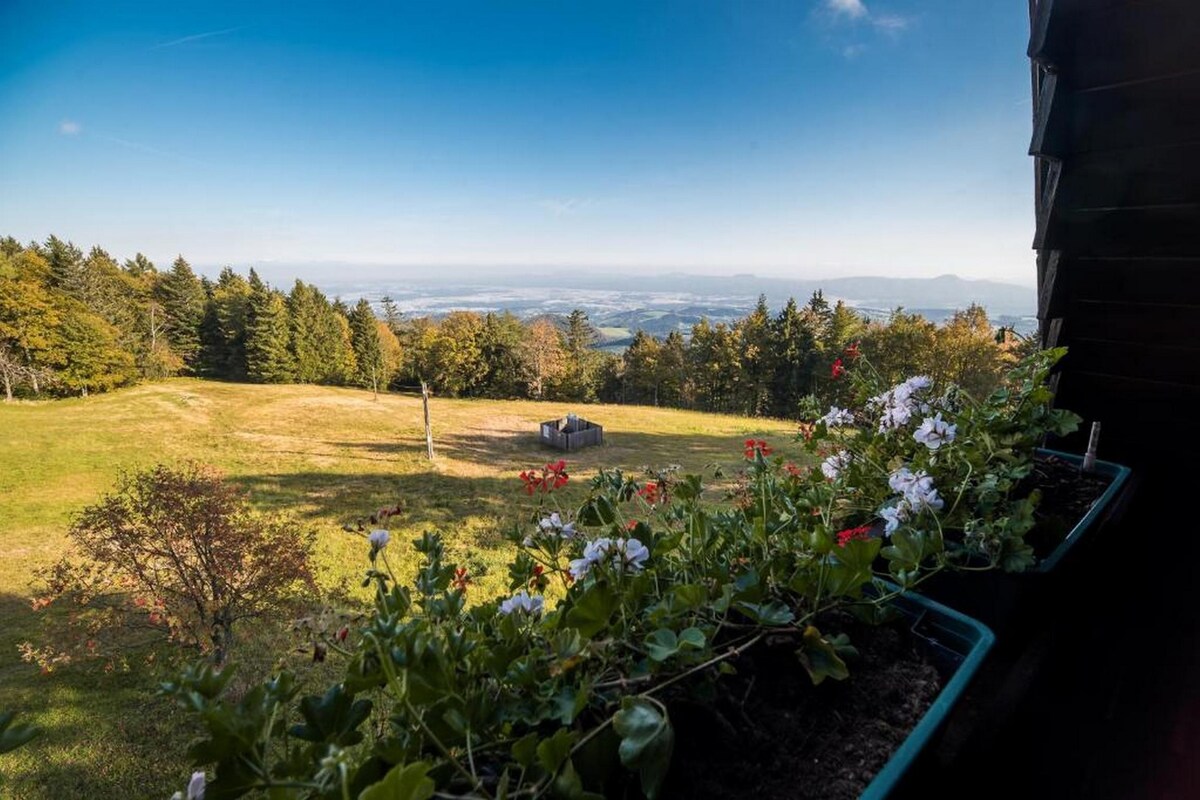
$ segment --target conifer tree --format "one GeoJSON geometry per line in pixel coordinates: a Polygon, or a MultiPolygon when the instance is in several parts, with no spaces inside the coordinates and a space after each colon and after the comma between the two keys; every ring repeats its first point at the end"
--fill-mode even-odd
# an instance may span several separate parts
{"type": "Polygon", "coordinates": [[[623,355],[623,384],[622,401],[627,402],[659,405],[659,390],[662,374],[660,361],[663,349],[655,337],[639,329],[623,355]]]}
{"type": "Polygon", "coordinates": [[[741,401],[743,413],[755,416],[771,413],[771,395],[775,350],[771,327],[771,318],[765,295],[760,295],[755,308],[738,326],[741,341],[742,389],[744,396],[741,401]]]}
{"type": "Polygon", "coordinates": [[[556,388],[556,395],[562,399],[587,402],[596,399],[596,372],[599,365],[599,354],[592,348],[599,338],[597,332],[591,325],[585,312],[575,308],[567,318],[565,334],[566,368],[556,388]]]}
{"type": "Polygon", "coordinates": [[[384,295],[381,300],[381,319],[386,324],[393,334],[399,336],[402,330],[403,324],[403,316],[393,299],[388,295],[384,295]]]}
{"type": "Polygon", "coordinates": [[[248,374],[247,367],[246,344],[251,288],[247,280],[227,266],[222,271],[211,291],[211,313],[205,324],[206,349],[210,368],[214,374],[233,380],[245,380],[248,374]]]}
{"type": "Polygon", "coordinates": [[[287,307],[281,294],[272,290],[251,270],[249,283],[251,290],[248,303],[246,338],[247,375],[250,380],[261,383],[282,383],[291,381],[294,376],[294,365],[289,347],[290,331],[287,307]]]}
{"type": "Polygon", "coordinates": [[[44,245],[44,254],[50,270],[49,281],[51,287],[70,294],[77,285],[83,257],[82,251],[73,243],[61,240],[51,234],[44,245]]]}
{"type": "Polygon", "coordinates": [[[205,310],[206,296],[203,285],[186,260],[179,255],[169,271],[160,276],[154,295],[161,304],[165,315],[164,332],[172,350],[182,359],[186,370],[192,374],[200,373],[200,327],[205,310]]]}
{"type": "Polygon", "coordinates": [[[801,398],[813,391],[812,381],[816,346],[815,335],[809,320],[800,310],[794,298],[790,298],[773,322],[772,327],[775,355],[771,387],[771,414],[784,417],[793,416],[797,411],[801,398]]]}
{"type": "Polygon", "coordinates": [[[686,343],[680,331],[672,330],[663,341],[659,356],[659,399],[663,405],[678,407],[691,407],[692,403],[687,371],[686,343]]]}
{"type": "Polygon", "coordinates": [[[377,395],[384,371],[383,355],[379,337],[377,319],[368,301],[362,297],[352,310],[349,317],[352,347],[355,358],[354,380],[359,385],[371,388],[377,395]]]}
{"type": "Polygon", "coordinates": [[[123,266],[126,272],[135,277],[140,277],[147,274],[153,274],[157,273],[157,269],[153,262],[148,259],[145,255],[139,252],[131,259],[126,259],[123,266]]]}
{"type": "Polygon", "coordinates": [[[301,382],[340,385],[354,381],[354,356],[347,317],[315,287],[298,280],[288,298],[288,305],[291,318],[291,346],[296,368],[296,380],[301,382]]]}

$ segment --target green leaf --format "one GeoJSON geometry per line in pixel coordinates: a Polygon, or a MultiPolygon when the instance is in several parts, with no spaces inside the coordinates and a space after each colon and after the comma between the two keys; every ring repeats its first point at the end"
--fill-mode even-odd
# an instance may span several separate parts
{"type": "Polygon", "coordinates": [[[358,795],[358,800],[427,800],[432,797],[435,791],[435,783],[427,774],[431,766],[425,762],[417,762],[407,765],[397,765],[390,770],[383,780],[364,790],[358,795]]]}
{"type": "Polygon", "coordinates": [[[819,685],[827,677],[837,680],[842,680],[849,676],[849,671],[839,652],[849,647],[847,638],[838,637],[832,642],[824,638],[818,629],[811,625],[806,627],[802,639],[802,646],[796,653],[815,685],[819,685]]]}
{"type": "Polygon", "coordinates": [[[589,638],[593,637],[607,626],[619,603],[619,597],[607,583],[596,583],[586,589],[579,597],[566,615],[566,624],[578,630],[581,636],[589,638]]]}
{"type": "Polygon", "coordinates": [[[569,685],[563,685],[551,699],[551,704],[554,710],[554,718],[565,725],[570,725],[587,704],[589,693],[587,687],[576,687],[569,685]]]}
{"type": "Polygon", "coordinates": [[[511,748],[511,753],[515,761],[524,769],[528,769],[532,764],[536,755],[537,749],[539,742],[539,738],[537,733],[531,733],[514,742],[511,748]]]}
{"type": "Polygon", "coordinates": [[[794,621],[795,616],[791,609],[779,601],[771,601],[763,604],[748,603],[744,602],[735,604],[737,608],[757,623],[767,626],[781,626],[789,624],[794,621]]]}
{"type": "Polygon", "coordinates": [[[669,768],[674,742],[674,732],[667,717],[651,702],[644,699],[626,697],[622,703],[622,709],[613,716],[613,728],[622,739],[618,751],[622,764],[632,770],[638,770],[643,791],[649,800],[656,800],[669,768]]]}
{"type": "Polygon", "coordinates": [[[538,762],[547,773],[553,775],[567,761],[578,734],[566,728],[561,728],[551,737],[542,741],[537,745],[536,752],[538,762]]]}
{"type": "Polygon", "coordinates": [[[356,729],[370,714],[372,707],[371,701],[364,699],[356,700],[340,684],[332,686],[323,697],[306,696],[299,702],[299,709],[306,722],[292,726],[290,733],[298,739],[311,742],[323,742],[345,746],[356,744],[363,740],[363,734],[356,729]]]}
{"type": "Polygon", "coordinates": [[[14,711],[0,712],[0,753],[10,752],[26,744],[41,733],[41,729],[25,724],[11,725],[14,718],[14,711]]]}
{"type": "Polygon", "coordinates": [[[706,637],[703,631],[695,627],[689,627],[679,633],[678,638],[680,649],[702,649],[705,645],[706,641],[706,637]]]}
{"type": "Polygon", "coordinates": [[[707,591],[703,586],[696,584],[684,584],[674,587],[673,592],[677,610],[691,610],[700,607],[706,600],[708,595],[707,591]]]}
{"type": "Polygon", "coordinates": [[[661,662],[667,660],[679,651],[679,645],[677,637],[674,631],[663,628],[659,628],[646,638],[645,643],[650,659],[661,662]]]}

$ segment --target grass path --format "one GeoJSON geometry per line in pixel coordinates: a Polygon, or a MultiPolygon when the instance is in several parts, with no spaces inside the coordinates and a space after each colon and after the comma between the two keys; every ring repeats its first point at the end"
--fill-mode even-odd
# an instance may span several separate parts
{"type": "MultiPolygon", "coordinates": [[[[358,390],[307,386],[256,386],[177,379],[86,399],[0,405],[0,708],[13,708],[48,732],[30,748],[0,757],[0,797],[35,800],[167,797],[187,779],[183,753],[189,734],[181,715],[148,692],[151,675],[111,676],[66,669],[44,677],[17,657],[17,644],[37,637],[38,620],[30,609],[32,571],[61,554],[70,515],[111,488],[119,470],[188,459],[214,464],[247,489],[255,506],[295,514],[319,531],[319,581],[326,587],[353,587],[363,570],[363,540],[341,530],[341,525],[376,507],[402,501],[406,513],[393,530],[397,561],[411,554],[409,540],[428,528],[442,531],[453,557],[470,566],[479,592],[497,593],[511,549],[497,531],[523,507],[517,472],[559,456],[537,444],[537,423],[572,410],[562,403],[436,399],[431,403],[437,457],[432,464],[425,459],[420,397],[372,394],[358,390]]],[[[714,462],[733,468],[740,460],[742,438],[766,437],[783,451],[798,454],[788,423],[633,406],[589,406],[573,409],[605,426],[606,445],[570,455],[575,494],[598,467],[679,464],[692,472],[714,462]]]]}

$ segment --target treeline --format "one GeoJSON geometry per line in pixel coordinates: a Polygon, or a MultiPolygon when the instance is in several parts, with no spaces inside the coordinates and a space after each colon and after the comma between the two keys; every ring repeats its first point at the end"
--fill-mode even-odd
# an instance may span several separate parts
{"type": "Polygon", "coordinates": [[[43,244],[22,245],[12,238],[0,239],[0,378],[8,400],[16,394],[88,394],[147,379],[183,374],[262,382],[304,382],[380,386],[398,362],[399,345],[364,300],[352,308],[330,301],[316,288],[299,281],[287,295],[267,285],[252,269],[247,279],[227,267],[215,282],[198,276],[181,256],[164,271],[140,254],[119,264],[99,246],[85,254],[74,244],[52,236],[43,244]]]}
{"type": "Polygon", "coordinates": [[[580,403],[595,401],[650,404],[751,415],[794,416],[806,396],[827,399],[834,391],[830,363],[852,343],[888,378],[923,373],[957,381],[981,392],[990,387],[1012,356],[1012,337],[996,336],[982,308],[970,307],[942,326],[898,310],[887,323],[870,323],[842,303],[831,305],[818,293],[802,306],[791,300],[775,315],[762,297],[753,312],[732,324],[700,322],[686,335],[676,331],[661,340],[639,330],[622,356],[596,350],[599,337],[584,313],[522,320],[509,313],[452,312],[441,318],[405,318],[386,297],[378,315],[365,299],[351,307],[299,279],[287,293],[264,282],[252,269],[246,278],[227,267],[215,281],[197,275],[183,257],[161,270],[140,254],[120,265],[100,247],[87,252],[52,235],[46,242],[22,245],[12,238],[0,239],[0,377],[7,395],[86,394],[146,379],[182,374],[239,381],[355,385],[377,389],[415,386],[423,380],[444,396],[544,399],[580,403]]]}

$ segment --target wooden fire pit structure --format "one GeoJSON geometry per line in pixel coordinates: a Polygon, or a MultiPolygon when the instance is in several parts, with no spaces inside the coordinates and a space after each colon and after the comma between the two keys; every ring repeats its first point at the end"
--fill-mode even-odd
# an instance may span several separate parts
{"type": "Polygon", "coordinates": [[[589,446],[602,444],[603,440],[603,427],[571,414],[565,417],[540,423],[540,438],[542,443],[560,450],[573,451],[589,446]]]}

